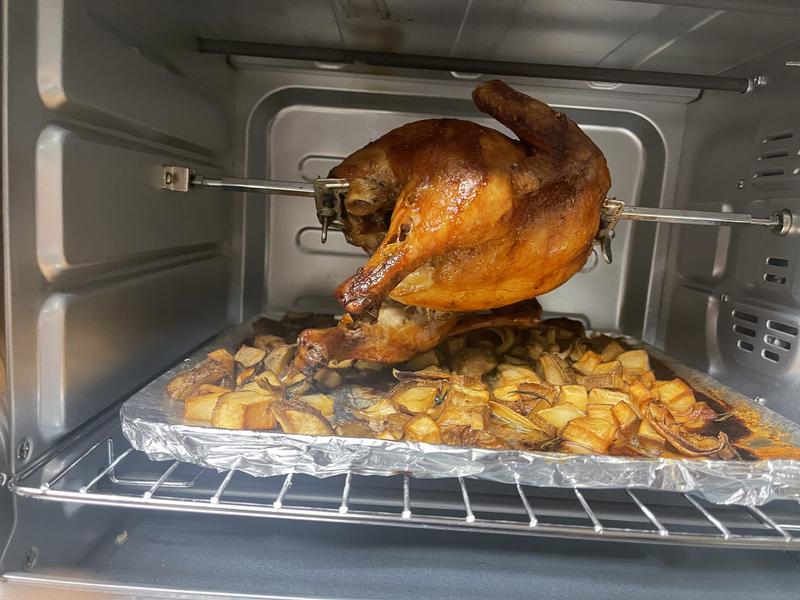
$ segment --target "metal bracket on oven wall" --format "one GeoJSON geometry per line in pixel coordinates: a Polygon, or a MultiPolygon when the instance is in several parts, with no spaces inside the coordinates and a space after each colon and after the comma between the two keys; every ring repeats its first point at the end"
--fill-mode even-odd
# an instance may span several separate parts
{"type": "Polygon", "coordinates": [[[611,243],[615,236],[615,227],[620,220],[662,222],[680,224],[723,226],[728,225],[748,225],[766,227],[778,236],[786,236],[792,231],[793,215],[787,208],[772,214],[765,219],[742,213],[722,213],[675,209],[669,209],[629,206],[613,197],[604,202],[601,212],[600,226],[595,239],[599,244],[601,254],[606,263],[610,264],[612,260],[611,243]]]}
{"type": "Polygon", "coordinates": [[[165,165],[162,169],[161,188],[168,191],[187,192],[192,188],[215,188],[229,191],[314,197],[317,216],[322,227],[321,238],[322,243],[326,242],[329,229],[337,229],[343,225],[343,200],[350,183],[343,179],[318,179],[311,183],[226,177],[220,178],[206,178],[188,167],[165,165]]]}

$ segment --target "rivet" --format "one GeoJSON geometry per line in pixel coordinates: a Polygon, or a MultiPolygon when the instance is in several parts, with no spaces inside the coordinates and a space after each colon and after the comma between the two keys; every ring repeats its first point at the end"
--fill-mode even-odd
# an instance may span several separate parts
{"type": "Polygon", "coordinates": [[[738,179],[736,183],[736,187],[740,190],[743,189],[744,185],[744,180],[742,179],[738,179]]]}
{"type": "Polygon", "coordinates": [[[19,443],[17,450],[17,456],[18,460],[23,461],[27,459],[30,453],[31,448],[31,444],[29,439],[25,438],[19,443]]]}
{"type": "Polygon", "coordinates": [[[722,293],[719,298],[720,300],[720,302],[725,303],[729,301],[730,299],[730,295],[727,293],[722,293]]]}
{"type": "Polygon", "coordinates": [[[27,572],[32,570],[36,563],[38,557],[38,553],[35,547],[32,547],[27,549],[24,556],[23,565],[23,570],[27,572]]]}

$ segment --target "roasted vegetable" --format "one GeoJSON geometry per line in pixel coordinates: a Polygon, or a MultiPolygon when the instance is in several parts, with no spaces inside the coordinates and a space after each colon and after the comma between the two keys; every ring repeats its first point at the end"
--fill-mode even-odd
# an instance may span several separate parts
{"type": "Polygon", "coordinates": [[[536,413],[538,416],[551,424],[558,430],[563,428],[571,420],[584,416],[583,412],[571,404],[565,404],[543,410],[536,413]]]}
{"type": "Polygon", "coordinates": [[[286,344],[273,347],[271,351],[266,356],[263,361],[264,369],[273,372],[279,377],[283,377],[286,372],[288,366],[294,355],[295,347],[286,344]]]}
{"type": "Polygon", "coordinates": [[[484,389],[477,389],[454,383],[450,383],[444,395],[444,405],[454,407],[477,407],[486,406],[490,398],[490,393],[484,389]]]}
{"type": "Polygon", "coordinates": [[[313,378],[315,382],[324,388],[329,389],[333,389],[339,387],[342,383],[342,378],[340,374],[331,368],[321,368],[314,374],[313,378]]]}
{"type": "Polygon", "coordinates": [[[602,362],[608,362],[613,361],[620,355],[625,352],[625,348],[621,344],[615,340],[606,345],[601,354],[602,362]]]}
{"type": "Polygon", "coordinates": [[[252,430],[266,430],[275,429],[277,422],[272,409],[272,404],[276,401],[273,399],[266,399],[261,401],[246,405],[245,415],[244,428],[252,430]]]}
{"type": "Polygon", "coordinates": [[[216,350],[208,355],[207,359],[190,369],[179,374],[167,384],[166,390],[169,397],[176,400],[183,400],[198,393],[200,384],[218,384],[227,378],[232,378],[234,370],[234,364],[233,357],[226,350],[216,350]]]}
{"type": "Polygon", "coordinates": [[[262,361],[267,354],[265,350],[253,347],[242,345],[234,356],[235,361],[244,368],[253,367],[262,361]]]}
{"type": "Polygon", "coordinates": [[[400,410],[409,414],[420,414],[425,413],[433,407],[439,392],[439,388],[434,386],[426,385],[416,385],[413,381],[405,384],[401,384],[394,389],[391,394],[391,398],[394,403],[400,410]]]}
{"type": "Polygon", "coordinates": [[[404,439],[409,441],[422,442],[433,444],[438,444],[442,441],[440,431],[438,425],[433,419],[426,415],[417,415],[408,421],[404,427],[404,439]]]}
{"type": "Polygon", "coordinates": [[[329,419],[334,416],[334,401],[331,397],[324,394],[308,394],[297,397],[298,400],[314,408],[318,411],[325,417],[329,419]]]}
{"type": "Polygon", "coordinates": [[[624,368],[627,371],[638,375],[650,370],[649,358],[646,351],[641,349],[637,349],[621,353],[615,358],[624,368]]]}
{"type": "Polygon", "coordinates": [[[333,435],[333,430],[329,423],[319,411],[307,404],[296,400],[282,400],[274,403],[271,408],[274,415],[284,433],[310,435],[333,435]]]}
{"type": "Polygon", "coordinates": [[[724,434],[712,436],[699,433],[720,415],[705,402],[697,402],[691,387],[681,379],[656,381],[646,350],[627,350],[620,341],[607,338],[585,339],[582,327],[570,321],[549,320],[547,325],[527,330],[507,327],[459,334],[391,371],[399,382],[390,389],[369,383],[389,376],[385,365],[365,360],[334,361],[313,371],[300,371],[292,362],[296,347],[288,343],[311,317],[259,324],[252,340],[239,347],[235,357],[224,349],[214,350],[201,364],[178,375],[167,386],[169,396],[184,401],[184,417],[191,421],[203,421],[220,428],[268,430],[278,428],[289,434],[336,435],[499,449],[542,450],[652,457],[674,453],[690,458],[739,459],[739,454],[724,434]],[[343,422],[337,420],[350,413],[357,419],[343,422]],[[340,399],[346,403],[341,411],[335,405],[340,399]]]}
{"type": "Polygon", "coordinates": [[[497,366],[497,361],[492,352],[484,348],[465,348],[456,355],[452,360],[453,370],[459,374],[471,377],[480,377],[492,370],[497,366]]]}
{"type": "Polygon", "coordinates": [[[519,365],[515,365],[506,363],[502,363],[497,366],[498,380],[505,385],[517,383],[541,383],[541,379],[536,374],[533,370],[519,365]]]}
{"type": "Polygon", "coordinates": [[[184,409],[184,418],[190,420],[211,421],[213,411],[218,399],[223,393],[227,393],[227,389],[225,392],[214,392],[191,397],[185,400],[184,409]]]}
{"type": "Polygon", "coordinates": [[[588,394],[586,388],[581,385],[565,385],[560,387],[558,399],[558,404],[569,404],[573,405],[580,410],[585,410],[588,403],[588,394]]]}
{"type": "Polygon", "coordinates": [[[245,426],[245,421],[247,406],[251,404],[269,399],[259,392],[251,391],[234,391],[220,396],[213,410],[211,422],[214,427],[230,429],[243,429],[245,426]]]}
{"type": "Polygon", "coordinates": [[[490,401],[489,406],[492,416],[498,419],[502,422],[514,428],[524,432],[540,431],[549,436],[555,435],[557,428],[549,421],[534,413],[524,416],[505,405],[500,403],[490,401]]]}
{"type": "Polygon", "coordinates": [[[540,361],[544,374],[545,381],[554,385],[563,385],[576,383],[574,372],[569,367],[565,360],[556,354],[549,353],[542,355],[540,361]]]}
{"type": "Polygon", "coordinates": [[[584,375],[591,375],[596,367],[603,362],[602,357],[596,353],[588,349],[582,356],[581,359],[573,364],[573,368],[580,373],[584,375]]]}
{"type": "Polygon", "coordinates": [[[439,427],[443,430],[446,428],[454,426],[466,426],[473,430],[482,430],[486,428],[488,413],[488,408],[485,406],[446,406],[436,420],[439,427]]]}

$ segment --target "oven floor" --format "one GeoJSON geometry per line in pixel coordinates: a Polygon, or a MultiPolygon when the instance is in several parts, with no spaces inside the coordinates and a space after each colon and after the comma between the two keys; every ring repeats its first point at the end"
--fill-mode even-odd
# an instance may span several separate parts
{"type": "Polygon", "coordinates": [[[515,597],[580,598],[654,597],[659,598],[796,598],[800,583],[798,558],[788,553],[712,549],[550,539],[272,520],[151,513],[139,513],[129,518],[73,570],[62,575],[128,584],[196,591],[245,593],[267,596],[313,598],[455,598],[459,600],[515,597]],[[114,538],[123,528],[128,534],[123,544],[114,538]]]}

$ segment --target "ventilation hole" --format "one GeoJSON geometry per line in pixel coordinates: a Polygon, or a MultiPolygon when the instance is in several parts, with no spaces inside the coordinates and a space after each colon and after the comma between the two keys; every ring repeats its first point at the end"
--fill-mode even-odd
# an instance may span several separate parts
{"type": "Polygon", "coordinates": [[[773,362],[777,362],[780,360],[780,356],[776,353],[770,350],[762,350],[762,355],[764,358],[773,362]]]}
{"type": "Polygon", "coordinates": [[[764,340],[767,344],[774,346],[783,350],[791,350],[791,343],[780,338],[770,335],[765,335],[764,340]]]}
{"type": "Polygon", "coordinates": [[[777,321],[771,320],[767,320],[766,325],[769,329],[793,336],[797,336],[798,332],[797,328],[777,321]]]}
{"type": "Polygon", "coordinates": [[[732,316],[737,319],[745,321],[752,323],[758,323],[758,317],[752,314],[737,310],[732,311],[732,316]]]}
{"type": "Polygon", "coordinates": [[[773,257],[768,257],[766,260],[766,264],[770,266],[784,268],[788,267],[789,263],[788,259],[773,257]]]}
{"type": "Polygon", "coordinates": [[[765,137],[762,141],[762,143],[767,143],[781,140],[790,139],[793,137],[793,133],[790,131],[770,135],[765,137]]]}
{"type": "Polygon", "coordinates": [[[774,176],[782,176],[784,173],[784,169],[780,168],[773,169],[769,169],[759,170],[753,175],[755,179],[774,176]]]}
{"type": "Polygon", "coordinates": [[[733,331],[742,335],[751,337],[755,337],[755,330],[737,324],[733,326],[733,331]]]}
{"type": "Polygon", "coordinates": [[[782,285],[786,283],[786,276],[780,276],[776,274],[772,273],[765,273],[763,277],[764,281],[770,283],[782,285]]]}
{"type": "Polygon", "coordinates": [[[747,352],[752,352],[754,347],[751,343],[741,340],[739,340],[737,344],[740,349],[747,352]]]}
{"type": "Polygon", "coordinates": [[[787,150],[776,150],[774,151],[764,152],[759,155],[759,160],[765,160],[784,157],[786,157],[790,154],[787,150]]]}

